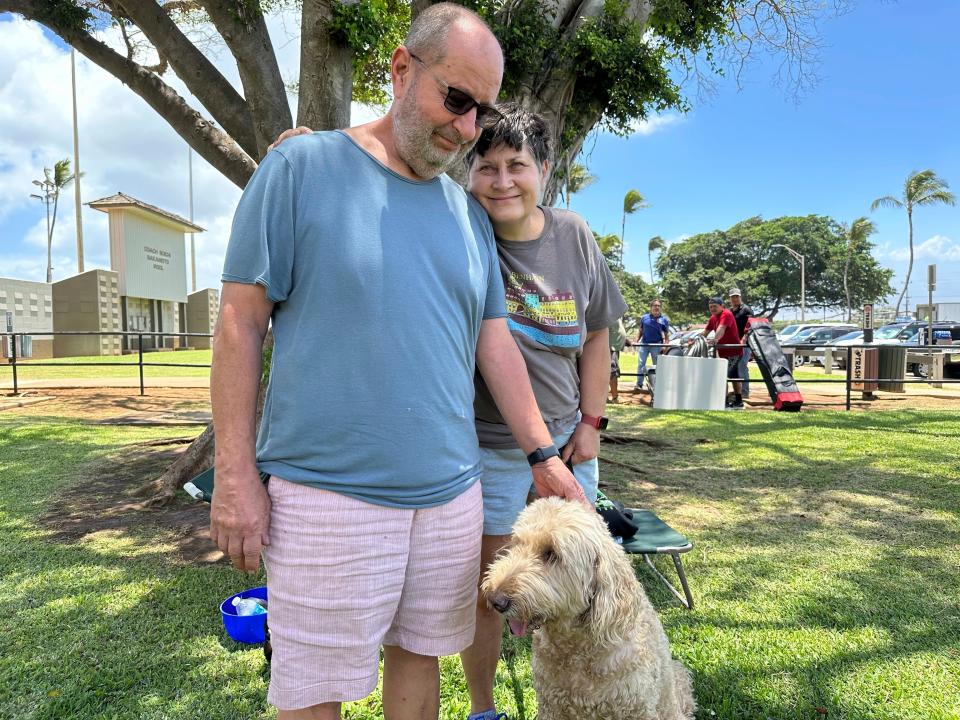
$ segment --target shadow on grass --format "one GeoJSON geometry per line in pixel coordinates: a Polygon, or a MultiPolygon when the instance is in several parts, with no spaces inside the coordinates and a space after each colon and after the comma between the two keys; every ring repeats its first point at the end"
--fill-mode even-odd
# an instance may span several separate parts
{"type": "Polygon", "coordinates": [[[641,445],[601,449],[618,461],[660,470],[642,477],[615,466],[603,466],[606,479],[624,488],[623,501],[652,507],[693,540],[696,547],[684,560],[698,606],[692,614],[679,609],[672,597],[645,568],[639,574],[681,651],[694,668],[699,701],[722,718],[796,718],[817,716],[819,707],[843,718],[954,717],[942,709],[958,706],[960,694],[951,684],[923,683],[924,670],[910,677],[923,687],[908,689],[908,704],[884,702],[885,695],[899,696],[898,669],[872,689],[873,697],[839,696],[837,688],[865,667],[880,678],[877,668],[912,668],[916,655],[933,656],[933,670],[951,678],[960,667],[960,584],[956,578],[960,537],[960,465],[955,454],[960,438],[960,422],[954,414],[922,412],[863,414],[821,413],[796,416],[770,415],[741,420],[722,413],[700,413],[672,422],[654,413],[621,413],[618,429],[631,420],[637,433],[667,432],[675,447],[652,453],[641,445]],[[771,463],[739,467],[731,459],[748,452],[765,452],[771,463]],[[773,646],[736,650],[736,642],[757,642],[759,638],[773,646]],[[782,698],[769,689],[778,685],[796,689],[782,698]],[[700,643],[716,648],[714,658],[699,652],[700,643]],[[735,649],[717,650],[719,636],[735,649]]]}
{"type": "MultiPolygon", "coordinates": [[[[662,432],[670,442],[658,447],[643,442],[602,450],[603,454],[650,471],[640,478],[625,467],[603,465],[604,476],[624,488],[622,500],[653,508],[697,545],[683,558],[697,603],[695,612],[683,611],[646,569],[639,575],[661,613],[677,655],[693,669],[702,719],[819,718],[817,707],[846,720],[952,717],[928,708],[958,699],[957,692],[924,681],[958,665],[955,652],[960,640],[960,594],[955,567],[960,540],[960,477],[955,456],[960,423],[948,413],[818,414],[742,417],[706,412],[671,423],[651,412],[625,411],[621,416],[640,432],[662,432]],[[771,461],[737,468],[731,461],[752,450],[771,461]],[[843,691],[863,674],[873,685],[861,693],[843,691]],[[883,694],[907,697],[913,708],[903,709],[883,694]],[[933,669],[915,663],[918,654],[937,658],[933,669]],[[842,446],[830,441],[840,434],[851,441],[842,446]],[[907,668],[884,674],[877,667],[907,668]]],[[[96,472],[105,449],[80,434],[60,439],[18,430],[16,442],[0,439],[0,464],[9,477],[25,477],[24,496],[4,503],[2,526],[11,542],[4,551],[0,612],[13,619],[8,650],[0,661],[0,715],[52,718],[262,717],[265,709],[265,667],[259,647],[243,648],[224,641],[216,604],[239,589],[258,583],[225,567],[193,568],[172,564],[169,537],[160,527],[110,525],[84,540],[68,527],[34,525],[51,492],[61,504],[83,499],[84,489],[67,490],[78,469],[96,472]],[[60,467],[53,477],[36,479],[36,467],[60,467]]],[[[524,720],[537,717],[530,691],[529,643],[507,638],[499,681],[524,720]]]]}
{"type": "Polygon", "coordinates": [[[0,717],[61,718],[260,718],[266,710],[262,650],[237,646],[228,654],[223,653],[219,602],[234,592],[259,582],[223,566],[186,567],[176,562],[176,528],[147,524],[131,527],[107,522],[90,534],[78,534],[69,526],[59,529],[36,522],[48,507],[80,491],[70,485],[79,476],[103,470],[103,456],[113,449],[96,440],[96,430],[62,422],[44,427],[26,427],[6,422],[0,428],[0,470],[13,481],[0,488],[0,524],[6,540],[0,568],[0,611],[5,618],[4,651],[0,656],[0,717]]]}

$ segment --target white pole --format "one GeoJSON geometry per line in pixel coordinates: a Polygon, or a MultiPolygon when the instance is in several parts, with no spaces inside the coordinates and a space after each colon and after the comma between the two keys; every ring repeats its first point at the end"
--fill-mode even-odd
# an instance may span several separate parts
{"type": "MultiPolygon", "coordinates": [[[[192,177],[192,150],[188,145],[188,173],[189,195],[189,218],[192,224],[194,220],[193,188],[192,177]]],[[[191,262],[191,281],[192,292],[197,292],[196,271],[195,242],[195,233],[190,233],[191,262]]]]}
{"type": "Polygon", "coordinates": [[[50,223],[50,207],[51,187],[51,183],[44,183],[44,195],[46,210],[47,234],[48,241],[47,246],[47,260],[46,281],[48,284],[52,283],[52,237],[50,223]]]}
{"type": "Polygon", "coordinates": [[[801,274],[801,322],[805,321],[805,259],[803,255],[799,255],[801,274]]]}
{"type": "Polygon", "coordinates": [[[81,193],[80,182],[80,171],[76,87],[75,51],[71,48],[71,79],[72,85],[73,119],[74,165],[74,174],[76,233],[78,273],[84,273],[84,253],[83,242],[81,193]]]}

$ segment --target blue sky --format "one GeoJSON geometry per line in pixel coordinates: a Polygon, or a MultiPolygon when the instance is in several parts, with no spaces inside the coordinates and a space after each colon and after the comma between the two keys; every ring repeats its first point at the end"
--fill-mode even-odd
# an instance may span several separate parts
{"type": "MultiPolygon", "coordinates": [[[[586,217],[597,232],[619,232],[623,193],[634,187],[646,196],[652,206],[627,218],[625,265],[635,271],[647,271],[646,240],[657,234],[669,240],[728,226],[751,216],[825,214],[845,222],[869,214],[878,226],[876,254],[881,263],[898,271],[894,284],[901,287],[906,268],[907,224],[905,212],[890,209],[869,213],[870,202],[881,195],[901,195],[904,179],[911,170],[932,168],[960,194],[960,56],[954,34],[960,22],[960,4],[954,0],[913,0],[890,4],[865,0],[847,15],[822,24],[824,40],[820,83],[798,103],[770,82],[777,66],[773,61],[751,66],[740,91],[733,82],[722,81],[715,97],[647,134],[623,139],[601,135],[587,161],[598,182],[572,198],[571,207],[586,217]]],[[[960,302],[960,207],[920,208],[915,214],[915,245],[940,237],[916,257],[911,297],[925,292],[926,264],[938,262],[938,298],[960,302]]]]}
{"type": "MultiPolygon", "coordinates": [[[[819,84],[796,103],[787,89],[772,84],[779,60],[761,57],[741,76],[742,88],[722,78],[713,98],[693,101],[691,113],[657,117],[629,139],[600,134],[587,142],[587,163],[597,182],[573,198],[571,205],[600,233],[619,232],[622,197],[629,188],[639,189],[652,205],[627,219],[625,263],[630,270],[647,274],[646,240],[657,234],[670,241],[733,224],[752,215],[825,214],[846,222],[868,214],[878,225],[876,257],[897,273],[893,284],[901,286],[906,267],[907,224],[904,211],[868,209],[872,199],[884,194],[900,195],[904,178],[912,170],[932,168],[960,192],[960,52],[956,51],[955,32],[960,23],[960,2],[953,0],[860,1],[849,14],[824,22],[819,84]]],[[[0,275],[43,280],[45,269],[45,224],[40,203],[28,197],[44,166],[72,155],[68,52],[35,26],[7,16],[0,18],[0,275]]],[[[139,98],[97,67],[80,58],[78,72],[84,203],[119,190],[186,216],[187,147],[139,98]]],[[[960,301],[960,208],[920,208],[915,216],[916,260],[909,304],[925,300],[926,264],[938,263],[938,301],[960,301]]],[[[216,286],[237,191],[201,160],[194,158],[195,218],[208,232],[198,237],[199,286],[216,286]]],[[[76,272],[72,191],[61,206],[55,239],[55,278],[76,272]]],[[[87,208],[83,211],[87,266],[109,266],[105,216],[87,208]]],[[[288,76],[296,73],[298,49],[295,42],[278,42],[281,71],[288,76]]],[[[217,62],[234,82],[237,76],[223,52],[217,62]]]]}

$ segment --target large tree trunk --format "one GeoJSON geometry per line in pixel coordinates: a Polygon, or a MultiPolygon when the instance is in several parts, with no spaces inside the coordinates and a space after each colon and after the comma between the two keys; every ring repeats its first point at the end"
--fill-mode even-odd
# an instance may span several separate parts
{"type": "MultiPolygon", "coordinates": [[[[545,185],[543,204],[553,205],[558,195],[560,175],[555,171],[565,166],[578,155],[588,134],[602,118],[602,112],[584,118],[578,127],[567,129],[565,121],[568,109],[573,101],[577,78],[576,69],[569,66],[569,59],[562,57],[551,49],[546,52],[538,69],[516,83],[522,89],[512,99],[528,109],[543,115],[549,125],[554,142],[550,162],[550,174],[545,185]],[[561,149],[560,140],[566,131],[571,129],[573,133],[567,133],[572,139],[567,147],[561,149]]],[[[553,27],[566,39],[573,38],[585,20],[602,15],[605,3],[601,0],[559,0],[549,18],[553,27]]],[[[641,25],[645,25],[653,7],[651,0],[629,0],[626,14],[641,25]]],[[[503,12],[509,13],[511,9],[509,3],[503,12]]]]}
{"type": "MultiPolygon", "coordinates": [[[[329,0],[303,0],[301,24],[301,49],[299,95],[297,124],[319,130],[344,128],[350,125],[350,108],[353,86],[353,51],[330,35],[329,29],[332,18],[333,7],[329,0]]],[[[346,4],[351,4],[357,0],[347,0],[346,4]]]]}
{"type": "MultiPolygon", "coordinates": [[[[214,426],[211,422],[204,430],[189,446],[183,454],[158,478],[147,484],[140,492],[151,495],[148,505],[155,506],[167,504],[176,496],[182,485],[203,471],[213,466],[214,460],[215,438],[214,426]]],[[[264,406],[267,383],[265,378],[259,389],[256,410],[256,427],[259,428],[264,406]]],[[[273,330],[267,332],[263,347],[264,355],[273,347],[273,330]]]]}

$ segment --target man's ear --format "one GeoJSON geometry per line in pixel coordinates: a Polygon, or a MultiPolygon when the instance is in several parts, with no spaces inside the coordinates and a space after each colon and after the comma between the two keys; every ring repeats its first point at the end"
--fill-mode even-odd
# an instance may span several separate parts
{"type": "Polygon", "coordinates": [[[412,66],[414,61],[409,51],[405,46],[401,45],[394,50],[391,60],[391,76],[393,87],[393,94],[396,99],[402,98],[411,85],[412,77],[412,66]]]}

